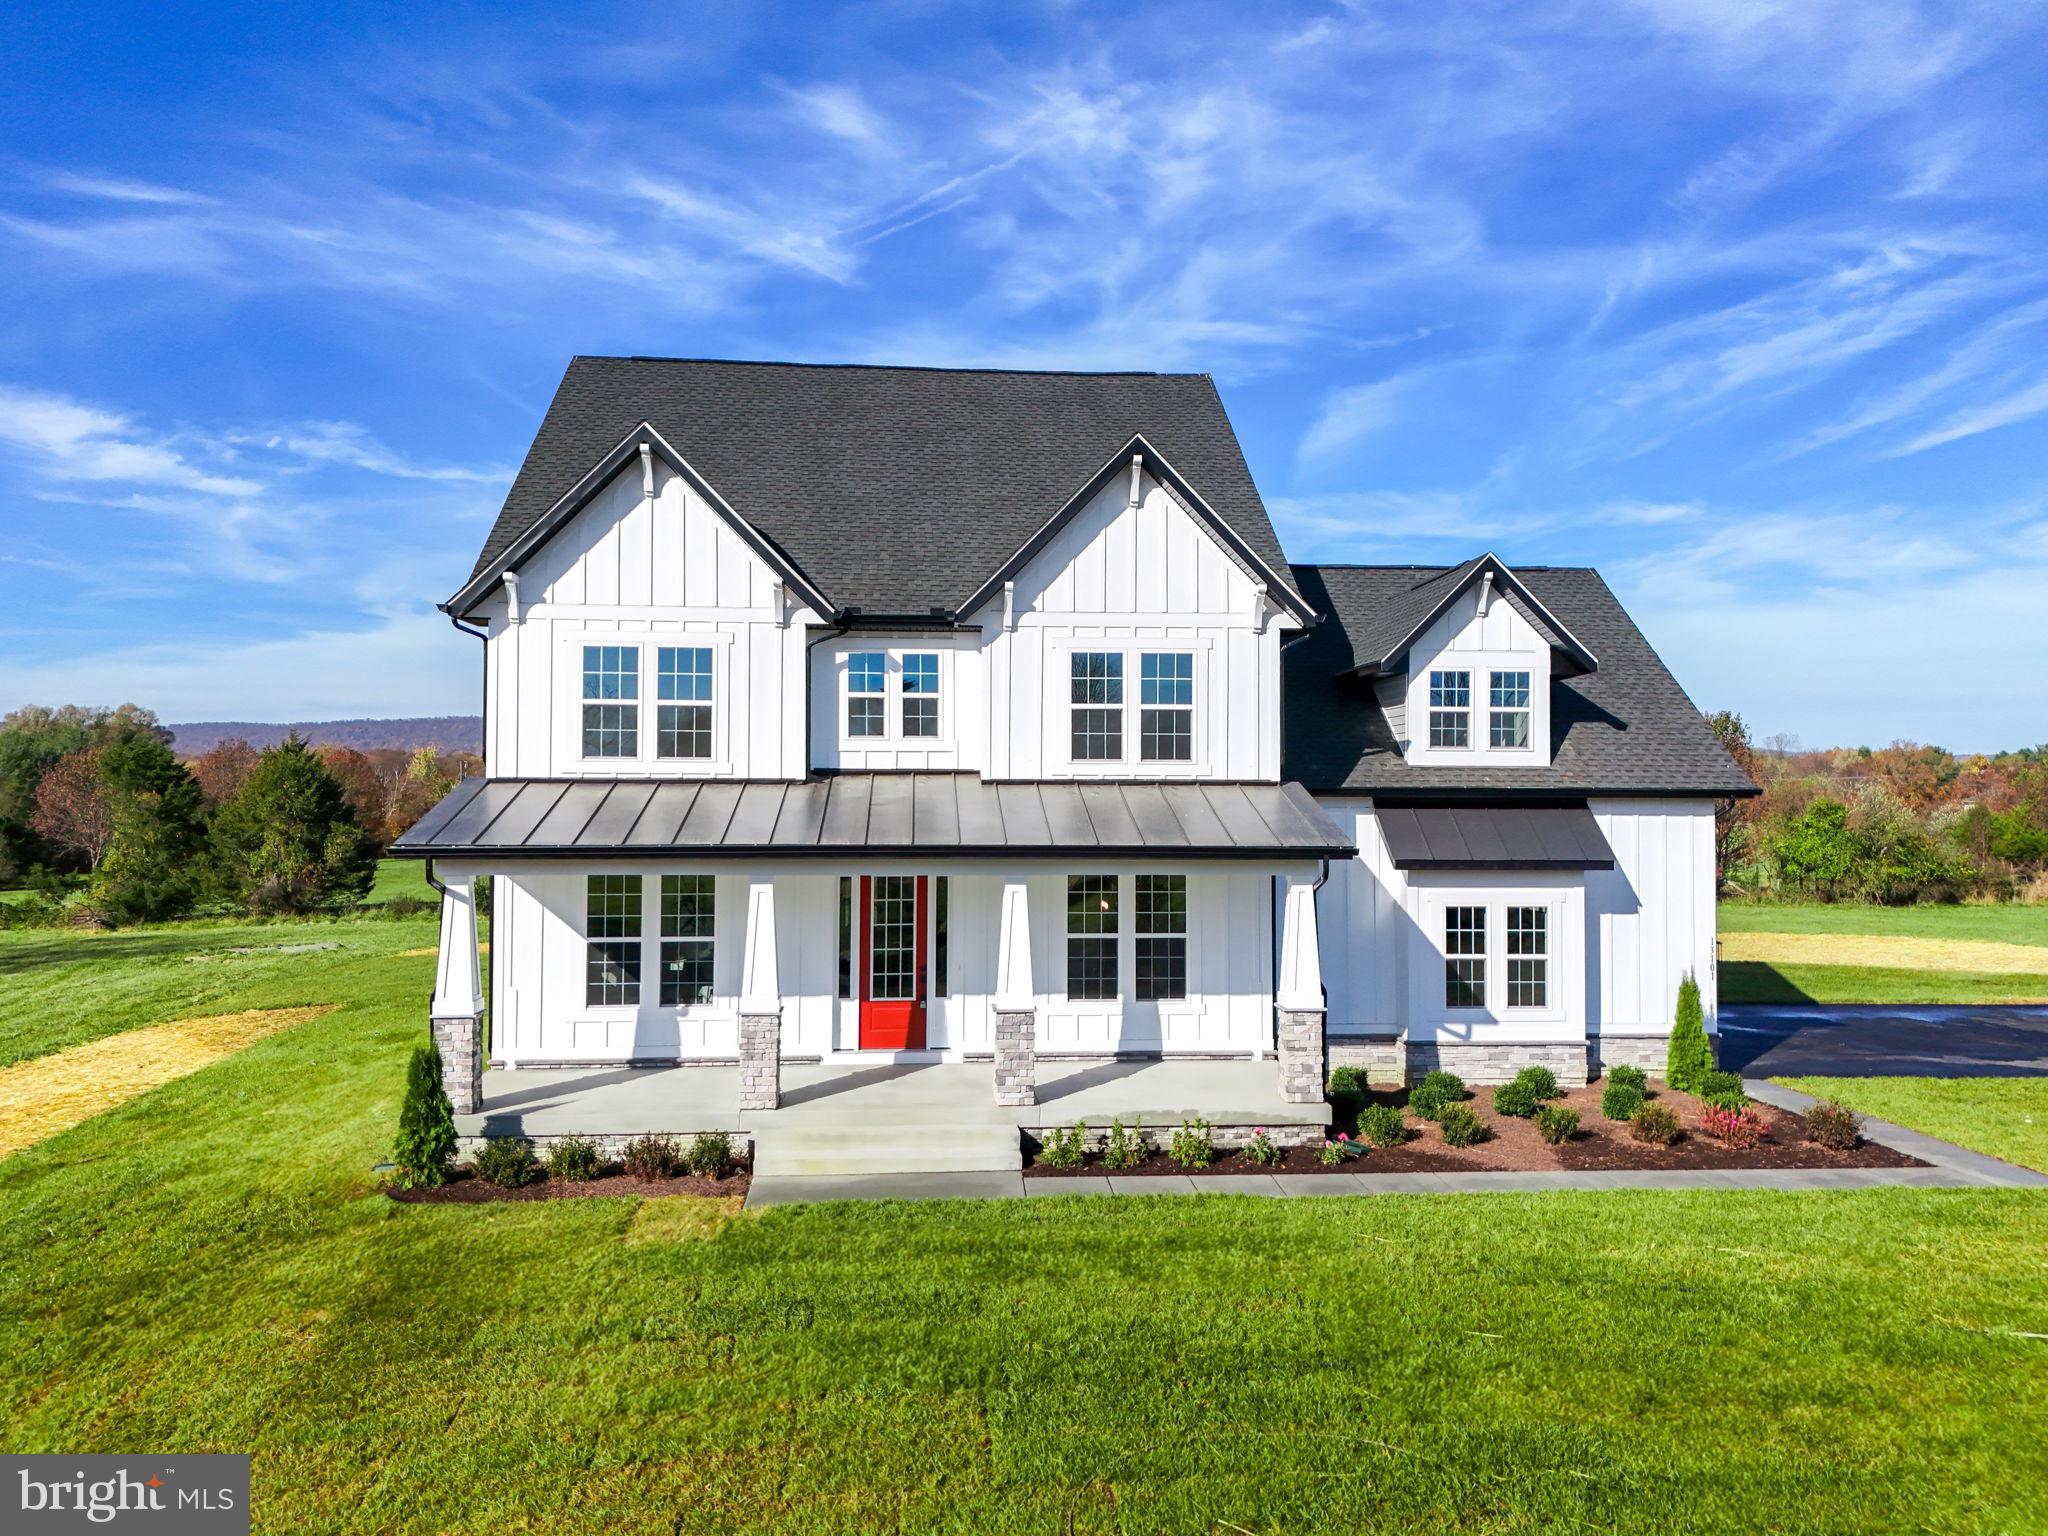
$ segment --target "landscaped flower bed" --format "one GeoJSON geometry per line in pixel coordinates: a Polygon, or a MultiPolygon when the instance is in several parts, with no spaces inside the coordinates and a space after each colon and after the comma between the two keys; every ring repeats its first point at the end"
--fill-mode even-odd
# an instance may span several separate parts
{"type": "MultiPolygon", "coordinates": [[[[1741,1113],[1762,1125],[1761,1138],[1745,1147],[1754,1132],[1746,1125],[1723,1138],[1706,1129],[1709,1106],[1697,1095],[1677,1092],[1652,1079],[1644,1101],[1648,1140],[1638,1139],[1629,1120],[1608,1119],[1603,1113],[1604,1081],[1560,1091],[1534,1105],[1577,1114],[1578,1126],[1556,1144],[1546,1139],[1537,1113],[1503,1113],[1495,1105],[1501,1095],[1518,1111],[1527,1101],[1509,1086],[1471,1088],[1432,1107],[1440,1117],[1451,1105],[1473,1112],[1479,1121],[1480,1139],[1466,1147],[1447,1144],[1444,1124],[1418,1116],[1409,1102],[1421,1089],[1334,1094],[1338,1116],[1330,1131],[1335,1153],[1320,1145],[1277,1149],[1274,1160],[1260,1163],[1221,1148],[1208,1166],[1187,1166],[1156,1150],[1134,1165],[1106,1168],[1102,1152],[1090,1151],[1079,1166],[1055,1168],[1038,1156],[1024,1171],[1031,1177],[1188,1174],[1196,1177],[1266,1173],[1309,1174],[1483,1171],[1899,1168],[1923,1166],[1918,1160],[1863,1139],[1845,1151],[1812,1140],[1803,1118],[1753,1102],[1741,1113]],[[1360,1119],[1373,1105],[1399,1108],[1406,1123],[1407,1139],[1396,1146],[1370,1146],[1359,1134],[1360,1119]],[[1656,1141],[1662,1111],[1676,1120],[1676,1134],[1667,1145],[1656,1141]]],[[[1434,1095],[1421,1093],[1426,1108],[1434,1095]]]]}
{"type": "Polygon", "coordinates": [[[501,1187],[484,1181],[467,1168],[456,1168],[448,1183],[438,1187],[403,1189],[391,1184],[384,1189],[389,1198],[400,1203],[480,1203],[500,1201],[523,1201],[592,1196],[626,1196],[659,1197],[683,1195],[727,1197],[747,1195],[751,1175],[744,1167],[717,1179],[690,1175],[662,1178],[636,1176],[610,1165],[607,1169],[589,1180],[574,1181],[542,1175],[531,1183],[515,1187],[501,1187]]]}
{"type": "Polygon", "coordinates": [[[642,1135],[624,1146],[617,1161],[608,1159],[597,1141],[578,1136],[558,1137],[542,1150],[517,1137],[485,1141],[476,1150],[469,1166],[450,1169],[444,1182],[407,1184],[402,1179],[386,1187],[386,1194],[400,1203],[474,1203],[590,1196],[746,1195],[751,1169],[735,1155],[732,1136],[714,1130],[685,1140],[665,1135],[642,1135]]]}

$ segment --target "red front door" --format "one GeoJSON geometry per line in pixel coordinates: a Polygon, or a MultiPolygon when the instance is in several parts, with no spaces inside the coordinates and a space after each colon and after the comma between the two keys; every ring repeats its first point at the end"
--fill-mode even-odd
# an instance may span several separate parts
{"type": "Polygon", "coordinates": [[[860,1047],[864,1049],[923,1050],[926,1038],[926,940],[927,878],[906,876],[862,877],[860,881],[860,1047]]]}

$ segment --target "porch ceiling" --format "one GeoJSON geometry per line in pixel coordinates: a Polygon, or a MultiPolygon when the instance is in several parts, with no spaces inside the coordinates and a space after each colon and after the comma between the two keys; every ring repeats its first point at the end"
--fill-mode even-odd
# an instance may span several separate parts
{"type": "Polygon", "coordinates": [[[1047,854],[1076,850],[1150,857],[1344,858],[1357,849],[1300,785],[1161,782],[1003,782],[957,773],[854,773],[807,781],[466,779],[392,846],[393,853],[412,856],[503,855],[550,857],[761,853],[840,855],[859,848],[899,854],[1047,854]]]}

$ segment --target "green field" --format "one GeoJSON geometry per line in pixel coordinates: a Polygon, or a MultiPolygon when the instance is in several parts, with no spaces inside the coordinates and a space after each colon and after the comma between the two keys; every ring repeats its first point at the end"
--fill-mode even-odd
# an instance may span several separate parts
{"type": "Polygon", "coordinates": [[[1722,934],[1741,932],[1864,934],[1940,939],[1977,940],[2048,947],[2048,905],[1998,904],[1925,905],[1902,907],[1724,902],[1718,906],[1718,924],[1722,934]]]}
{"type": "Polygon", "coordinates": [[[595,1200],[487,1207],[396,1207],[372,1191],[429,983],[432,916],[279,929],[194,927],[113,936],[0,934],[16,1035],[36,1035],[35,1012],[76,1017],[82,982],[138,1020],[306,1000],[343,1006],[0,1163],[0,1446],[8,1450],[212,1449],[254,1454],[257,1528],[267,1531],[1583,1531],[2016,1531],[2038,1527],[2048,1483],[2037,1440],[2048,1397],[2048,1282],[2038,1243],[2048,1199],[2026,1191],[1445,1196],[1339,1200],[1053,1201],[783,1208],[735,1221],[710,1240],[676,1240],[662,1202],[595,1200]],[[341,950],[228,962],[210,958],[224,938],[276,932],[348,941],[341,950]]]}
{"type": "Polygon", "coordinates": [[[1775,1080],[1818,1098],[1835,1099],[1860,1112],[2007,1160],[2048,1173],[2048,1077],[1972,1078],[1884,1077],[1878,1078],[1792,1078],[1775,1080]]]}

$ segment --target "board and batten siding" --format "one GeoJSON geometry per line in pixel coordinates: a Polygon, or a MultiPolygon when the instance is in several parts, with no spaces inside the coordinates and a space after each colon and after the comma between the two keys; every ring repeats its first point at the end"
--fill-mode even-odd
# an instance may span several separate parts
{"type": "MultiPolygon", "coordinates": [[[[1697,976],[1709,1014],[1716,1008],[1713,807],[1710,801],[1592,800],[1589,807],[1616,856],[1617,868],[1565,879],[1581,889],[1584,932],[1559,954],[1560,962],[1581,968],[1583,1026],[1591,1034],[1662,1034],[1668,1032],[1680,980],[1689,968],[1697,976]]],[[[1417,1024],[1409,979],[1418,964],[1438,963],[1437,935],[1423,932],[1418,892],[1447,878],[1412,883],[1391,862],[1368,798],[1324,795],[1318,802],[1358,842],[1359,855],[1333,865],[1317,903],[1329,1027],[1333,1033],[1396,1033],[1417,1024]]],[[[1505,871],[1496,878],[1460,877],[1476,899],[1504,898],[1540,884],[1505,871]]],[[[1480,1025],[1474,1039],[1503,1038],[1505,1026],[1480,1025]]]]}
{"type": "Polygon", "coordinates": [[[1147,474],[1137,506],[1130,506],[1127,477],[1116,476],[1021,569],[1014,582],[1013,629],[1005,627],[1000,594],[980,614],[986,675],[985,775],[998,780],[1179,777],[1248,782],[1279,781],[1280,640],[1295,621],[1260,600],[1253,581],[1200,523],[1147,474]],[[1193,760],[1184,764],[1138,760],[1139,652],[1181,649],[1194,654],[1195,736],[1193,760]],[[1107,649],[1125,653],[1125,760],[1075,763],[1070,756],[1071,653],[1107,649]]]}
{"type": "Polygon", "coordinates": [[[1410,647],[1405,696],[1397,722],[1391,709],[1388,718],[1407,761],[1419,765],[1476,767],[1531,766],[1549,761],[1552,656],[1547,641],[1504,595],[1496,591],[1483,617],[1479,612],[1480,589],[1475,585],[1463,593],[1410,647]],[[1464,748],[1430,746],[1430,673],[1433,668],[1456,668],[1470,673],[1470,746],[1464,748]],[[1490,673],[1495,670],[1527,670],[1531,675],[1528,746],[1524,748],[1493,747],[1489,738],[1490,673]]]}
{"type": "Polygon", "coordinates": [[[774,574],[726,521],[665,466],[656,464],[657,495],[646,498],[639,465],[624,470],[528,560],[520,573],[519,619],[514,622],[502,587],[480,606],[486,631],[487,769],[499,777],[689,777],[800,778],[805,774],[804,626],[818,617],[778,589],[774,574]],[[636,759],[584,759],[581,754],[581,652],[583,645],[641,644],[640,753],[636,759]],[[662,644],[705,646],[713,650],[715,747],[710,761],[664,759],[654,756],[655,648],[662,644]]]}

